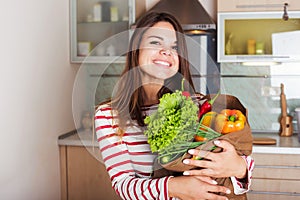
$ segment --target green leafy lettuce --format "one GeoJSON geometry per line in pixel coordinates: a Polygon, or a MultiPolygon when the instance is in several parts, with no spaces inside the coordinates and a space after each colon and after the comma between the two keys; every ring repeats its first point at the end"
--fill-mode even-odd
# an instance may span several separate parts
{"type": "Polygon", "coordinates": [[[163,95],[158,106],[158,110],[145,118],[145,122],[148,126],[146,131],[144,133],[148,138],[148,142],[150,145],[152,152],[158,152],[160,153],[173,151],[174,152],[178,149],[188,149],[189,144],[188,141],[192,141],[198,126],[198,107],[193,101],[190,97],[182,96],[182,92],[177,90],[173,93],[168,93],[163,95]]]}

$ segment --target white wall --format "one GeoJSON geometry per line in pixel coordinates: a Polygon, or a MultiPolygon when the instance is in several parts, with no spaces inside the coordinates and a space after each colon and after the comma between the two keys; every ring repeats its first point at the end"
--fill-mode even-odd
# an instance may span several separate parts
{"type": "Polygon", "coordinates": [[[13,1],[2,1],[0,8],[1,27],[0,32],[0,89],[1,93],[0,108],[0,121],[1,125],[0,152],[1,165],[0,170],[0,199],[11,200],[54,200],[60,198],[59,156],[58,152],[57,139],[59,135],[74,129],[71,106],[72,87],[78,66],[71,66],[69,62],[69,24],[68,11],[69,1],[53,0],[37,0],[13,1]]]}

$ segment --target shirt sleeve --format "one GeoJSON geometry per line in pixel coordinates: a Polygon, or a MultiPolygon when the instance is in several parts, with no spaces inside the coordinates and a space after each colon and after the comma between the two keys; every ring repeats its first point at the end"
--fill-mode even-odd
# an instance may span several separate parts
{"type": "MultiPolygon", "coordinates": [[[[150,176],[145,175],[145,177],[138,177],[136,169],[132,166],[135,164],[130,158],[130,154],[126,142],[122,141],[120,137],[116,135],[116,128],[113,122],[110,108],[104,108],[97,111],[95,115],[95,129],[100,149],[106,169],[110,177],[112,184],[113,188],[119,196],[123,199],[130,199],[134,200],[143,199],[147,200],[154,199],[171,199],[168,195],[168,181],[170,177],[166,177],[155,179],[151,179],[150,176]]],[[[140,160],[140,165],[147,161],[147,156],[145,160],[140,160]]],[[[141,170],[138,174],[144,174],[141,170]]]]}
{"type": "Polygon", "coordinates": [[[242,156],[242,157],[247,164],[247,177],[241,180],[242,179],[238,179],[235,177],[230,177],[233,184],[234,192],[237,195],[242,194],[249,191],[252,179],[252,175],[254,167],[254,162],[253,158],[250,157],[252,156],[242,156]]]}

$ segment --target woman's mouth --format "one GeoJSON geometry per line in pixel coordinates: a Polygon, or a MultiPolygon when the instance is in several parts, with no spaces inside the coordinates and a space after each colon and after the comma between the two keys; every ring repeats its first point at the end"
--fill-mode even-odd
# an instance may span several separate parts
{"type": "Polygon", "coordinates": [[[168,67],[172,66],[170,65],[172,64],[166,61],[158,60],[154,60],[153,63],[156,64],[168,67]]]}

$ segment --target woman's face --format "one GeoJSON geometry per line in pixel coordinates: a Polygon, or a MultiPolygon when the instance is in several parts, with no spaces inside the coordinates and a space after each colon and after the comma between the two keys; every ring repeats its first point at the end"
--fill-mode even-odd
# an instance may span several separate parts
{"type": "Polygon", "coordinates": [[[141,41],[139,52],[139,66],[143,73],[143,81],[147,80],[150,81],[155,80],[163,83],[164,80],[171,77],[177,73],[179,68],[179,60],[177,52],[177,40],[176,33],[172,25],[168,22],[158,22],[152,27],[147,30],[144,34],[141,41]]]}

